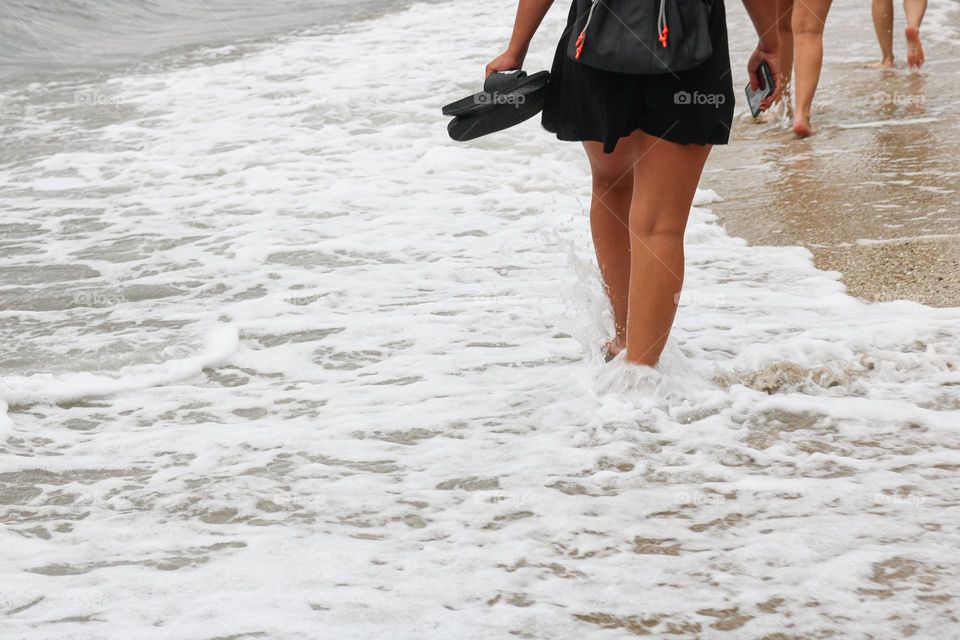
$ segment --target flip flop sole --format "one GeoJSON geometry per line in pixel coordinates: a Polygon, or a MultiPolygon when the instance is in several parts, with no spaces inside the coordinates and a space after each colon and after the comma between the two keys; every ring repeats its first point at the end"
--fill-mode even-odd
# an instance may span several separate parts
{"type": "Polygon", "coordinates": [[[517,125],[537,115],[542,111],[546,94],[546,84],[537,84],[519,88],[515,91],[507,94],[497,94],[497,102],[481,112],[463,114],[454,118],[448,125],[448,135],[455,141],[464,142],[504,130],[517,125]]]}

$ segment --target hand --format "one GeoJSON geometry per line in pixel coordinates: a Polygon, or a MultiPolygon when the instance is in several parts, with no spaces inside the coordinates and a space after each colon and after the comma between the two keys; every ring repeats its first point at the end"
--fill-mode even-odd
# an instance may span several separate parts
{"type": "Polygon", "coordinates": [[[760,85],[758,77],[758,71],[762,61],[766,61],[769,67],[774,80],[775,86],[773,94],[761,101],[760,106],[761,110],[768,110],[780,96],[782,88],[782,80],[780,75],[779,62],[779,56],[775,48],[772,52],[765,50],[762,46],[758,46],[753,52],[748,61],[748,71],[751,87],[755,91],[759,89],[760,85]]]}
{"type": "Polygon", "coordinates": [[[517,70],[521,69],[526,55],[517,53],[508,50],[497,57],[487,64],[485,70],[485,79],[495,72],[517,70]]]}

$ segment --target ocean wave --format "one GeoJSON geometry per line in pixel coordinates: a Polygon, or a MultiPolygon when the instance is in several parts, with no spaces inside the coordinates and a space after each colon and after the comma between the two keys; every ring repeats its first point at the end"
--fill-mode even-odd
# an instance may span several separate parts
{"type": "Polygon", "coordinates": [[[272,0],[268,2],[249,0],[61,0],[55,2],[37,2],[33,0],[7,0],[0,4],[0,83],[25,82],[67,77],[119,67],[133,67],[170,51],[197,46],[222,46],[298,29],[375,15],[408,4],[405,0],[272,0]]]}

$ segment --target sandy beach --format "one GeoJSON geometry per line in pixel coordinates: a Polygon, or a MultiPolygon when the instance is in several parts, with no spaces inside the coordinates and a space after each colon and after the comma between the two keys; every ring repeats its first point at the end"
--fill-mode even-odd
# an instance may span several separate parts
{"type": "MultiPolygon", "coordinates": [[[[944,14],[926,44],[928,64],[921,74],[906,70],[901,17],[898,13],[896,51],[898,66],[894,71],[879,71],[863,67],[879,58],[872,24],[860,5],[837,3],[830,13],[825,34],[825,68],[815,103],[814,124],[820,133],[807,140],[794,139],[786,116],[768,124],[752,124],[745,115],[734,128],[732,145],[714,150],[704,183],[728,194],[714,209],[730,232],[752,243],[806,247],[812,251],[818,268],[840,272],[850,293],[872,301],[907,299],[936,306],[960,306],[960,211],[957,206],[960,164],[954,151],[960,139],[957,105],[960,100],[960,49],[954,35],[960,32],[957,14],[944,14]],[[736,183],[735,193],[721,186],[736,183]]],[[[739,33],[746,29],[745,17],[737,11],[739,33]]],[[[935,17],[947,7],[933,3],[930,10],[935,17]]],[[[745,47],[733,45],[734,56],[747,54],[745,47]]],[[[737,85],[746,83],[741,69],[737,85]]]]}

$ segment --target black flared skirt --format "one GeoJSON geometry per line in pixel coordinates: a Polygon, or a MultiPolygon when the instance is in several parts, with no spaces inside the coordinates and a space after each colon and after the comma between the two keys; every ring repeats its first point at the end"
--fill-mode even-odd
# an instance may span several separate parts
{"type": "Polygon", "coordinates": [[[710,21],[710,32],[714,50],[712,56],[699,66],[676,74],[636,75],[605,71],[590,67],[567,57],[567,42],[576,18],[576,1],[571,6],[566,28],[557,47],[542,117],[543,127],[565,141],[595,141],[603,143],[606,154],[613,152],[619,139],[637,130],[662,139],[682,144],[724,144],[728,143],[735,102],[731,75],[724,0],[714,0],[710,21]]]}

